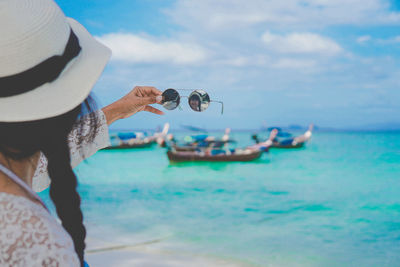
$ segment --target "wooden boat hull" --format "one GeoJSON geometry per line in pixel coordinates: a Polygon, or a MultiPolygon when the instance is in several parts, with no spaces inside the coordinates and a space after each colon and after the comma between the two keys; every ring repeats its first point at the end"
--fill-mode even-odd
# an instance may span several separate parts
{"type": "Polygon", "coordinates": [[[179,152],[184,152],[195,151],[197,148],[193,146],[173,146],[174,149],[179,152]]]}
{"type": "Polygon", "coordinates": [[[181,153],[183,152],[178,153],[170,151],[167,152],[168,157],[171,162],[175,162],[196,161],[219,162],[242,162],[251,161],[260,158],[262,154],[262,151],[257,151],[253,153],[248,154],[234,155],[236,154],[228,155],[200,155],[193,153],[181,153]]]}
{"type": "Polygon", "coordinates": [[[272,144],[271,147],[272,148],[276,148],[289,149],[302,148],[305,144],[305,142],[301,143],[297,143],[296,145],[288,144],[290,145],[285,145],[277,143],[272,144]]]}
{"type": "MultiPolygon", "coordinates": [[[[177,151],[183,152],[186,151],[195,151],[200,148],[201,149],[206,148],[208,147],[204,147],[190,146],[180,146],[174,145],[173,148],[177,151]]],[[[217,148],[219,147],[215,147],[213,148],[217,148]]]]}
{"type": "Polygon", "coordinates": [[[104,148],[104,150],[109,150],[126,149],[143,148],[147,148],[152,146],[155,143],[153,142],[145,142],[143,143],[139,143],[130,145],[126,144],[117,146],[112,146],[104,148]]]}

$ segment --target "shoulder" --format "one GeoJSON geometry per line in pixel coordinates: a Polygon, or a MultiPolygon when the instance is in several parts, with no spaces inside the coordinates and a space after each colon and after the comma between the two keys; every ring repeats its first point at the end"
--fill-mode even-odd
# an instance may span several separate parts
{"type": "Polygon", "coordinates": [[[65,230],[62,227],[41,205],[34,203],[24,197],[16,196],[0,192],[0,262],[6,266],[79,266],[79,261],[75,252],[72,240],[65,230]]]}

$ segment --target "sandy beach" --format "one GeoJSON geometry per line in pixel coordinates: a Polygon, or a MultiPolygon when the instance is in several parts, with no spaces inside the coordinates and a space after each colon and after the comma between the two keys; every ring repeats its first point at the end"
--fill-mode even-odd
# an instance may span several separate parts
{"type": "Polygon", "coordinates": [[[216,257],[201,255],[197,255],[190,253],[185,253],[159,248],[160,240],[153,240],[128,246],[120,245],[114,245],[91,238],[88,238],[88,245],[86,259],[89,265],[98,267],[107,266],[116,266],[125,267],[140,266],[159,267],[174,266],[181,267],[186,266],[201,267],[205,266],[216,267],[252,267],[257,266],[250,264],[216,257]]]}

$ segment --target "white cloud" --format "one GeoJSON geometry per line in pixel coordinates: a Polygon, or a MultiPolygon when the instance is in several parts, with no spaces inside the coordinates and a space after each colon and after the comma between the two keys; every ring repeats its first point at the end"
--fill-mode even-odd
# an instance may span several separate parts
{"type": "Polygon", "coordinates": [[[313,33],[293,33],[286,35],[281,35],[273,34],[268,31],[262,35],[262,39],[269,49],[281,53],[312,54],[330,55],[334,55],[339,53],[343,50],[337,43],[330,39],[313,33]]]}
{"type": "Polygon", "coordinates": [[[263,24],[268,25],[268,27],[298,27],[306,26],[314,28],[330,25],[369,25],[400,24],[400,13],[390,10],[390,1],[380,0],[271,0],[267,1],[263,0],[206,0],[198,1],[178,0],[172,8],[166,11],[174,21],[186,28],[204,28],[208,30],[218,30],[230,28],[234,30],[240,27],[247,27],[252,25],[263,24]]]}
{"type": "MultiPolygon", "coordinates": [[[[375,96],[372,90],[386,90],[391,93],[391,100],[395,101],[400,93],[395,90],[400,70],[396,64],[398,57],[393,53],[393,62],[385,59],[383,55],[372,50],[369,58],[352,46],[356,41],[374,44],[400,42],[400,36],[381,40],[376,37],[363,36],[358,32],[392,29],[383,25],[400,25],[400,14],[389,10],[388,0],[206,0],[174,0],[174,6],[169,9],[165,31],[172,35],[169,39],[135,34],[110,34],[99,38],[114,50],[114,59],[124,62],[143,62],[155,64],[115,64],[117,68],[111,68],[107,81],[115,87],[128,88],[133,81],[138,84],[152,84],[161,88],[168,86],[176,86],[190,88],[200,87],[215,92],[221,92],[225,97],[216,97],[228,103],[242,103],[243,107],[231,109],[231,122],[235,125],[239,109],[250,112],[245,116],[257,118],[257,113],[270,114],[275,108],[286,113],[276,117],[281,123],[290,118],[300,120],[309,116],[327,122],[336,122],[342,117],[344,122],[350,124],[355,120],[363,117],[364,112],[358,112],[352,103],[354,99],[363,103],[362,97],[369,94],[375,96]],[[266,96],[270,101],[271,105],[248,106],[244,100],[265,99],[266,96]],[[322,106],[327,107],[329,111],[320,116],[310,107],[317,102],[322,106]],[[298,94],[282,104],[283,92],[298,94]],[[336,33],[341,41],[328,38],[332,32],[336,33]],[[296,92],[308,90],[310,96],[301,96],[296,92]],[[243,90],[250,93],[243,101],[243,90]],[[115,85],[118,76],[122,82],[115,85]],[[350,54],[350,49],[355,49],[354,54],[350,54]],[[292,110],[300,110],[300,115],[292,110]],[[339,32],[345,28],[344,35],[339,32]],[[380,27],[368,27],[375,24],[380,27]],[[178,64],[187,64],[184,68],[178,64]]],[[[387,115],[394,116],[392,112],[378,113],[383,117],[387,115]]],[[[206,117],[216,125],[221,122],[206,117]]],[[[116,94],[106,93],[110,99],[116,94]]],[[[400,106],[396,103],[396,112],[400,106]]]]}
{"type": "Polygon", "coordinates": [[[160,63],[191,64],[201,62],[208,56],[205,49],[196,44],[167,40],[157,40],[153,38],[140,36],[139,35],[123,33],[112,33],[98,37],[98,40],[105,44],[106,46],[110,47],[113,52],[113,59],[124,62],[135,63],[160,63]]]}
{"type": "Polygon", "coordinates": [[[371,40],[371,36],[367,35],[363,35],[365,36],[361,36],[357,38],[357,42],[360,43],[365,43],[371,40]]]}
{"type": "Polygon", "coordinates": [[[313,60],[301,59],[285,58],[281,58],[283,59],[279,59],[276,63],[275,62],[272,66],[276,68],[289,69],[287,68],[294,69],[298,69],[311,68],[315,66],[317,62],[313,60]]]}
{"type": "Polygon", "coordinates": [[[399,36],[395,36],[387,39],[379,39],[376,41],[380,44],[385,44],[383,45],[390,44],[396,44],[400,43],[400,34],[399,36]]]}
{"type": "Polygon", "coordinates": [[[400,43],[400,35],[391,37],[384,39],[372,38],[371,36],[367,35],[363,36],[361,36],[357,38],[357,42],[361,44],[368,42],[373,41],[374,44],[387,45],[395,45],[400,43]]]}
{"type": "Polygon", "coordinates": [[[240,57],[229,58],[224,60],[217,61],[217,63],[219,63],[223,65],[233,66],[240,67],[249,65],[252,63],[250,59],[246,57],[242,56],[238,56],[240,57]]]}

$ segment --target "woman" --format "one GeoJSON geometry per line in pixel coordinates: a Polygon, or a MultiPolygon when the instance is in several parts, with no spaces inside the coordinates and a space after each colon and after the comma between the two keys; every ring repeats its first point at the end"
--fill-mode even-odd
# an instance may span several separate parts
{"type": "Polygon", "coordinates": [[[190,107],[194,110],[200,112],[201,110],[201,104],[200,97],[197,95],[192,95],[194,96],[190,97],[189,102],[190,107]]]}
{"type": "Polygon", "coordinates": [[[109,50],[93,38],[78,22],[66,17],[52,0],[2,0],[0,6],[0,180],[0,266],[84,266],[85,230],[80,204],[80,197],[76,190],[77,180],[72,168],[85,158],[108,145],[108,125],[119,119],[126,118],[140,111],[146,111],[161,115],[161,111],[148,105],[160,102],[160,91],[152,87],[136,87],[126,96],[101,110],[95,111],[94,104],[89,95],[91,90],[104,68],[110,56],[109,50]],[[32,188],[40,190],[44,189],[50,183],[50,197],[55,205],[62,226],[49,213],[46,207],[32,188]]]}

